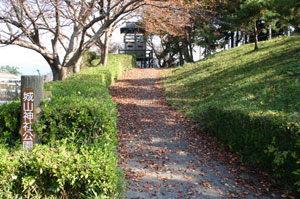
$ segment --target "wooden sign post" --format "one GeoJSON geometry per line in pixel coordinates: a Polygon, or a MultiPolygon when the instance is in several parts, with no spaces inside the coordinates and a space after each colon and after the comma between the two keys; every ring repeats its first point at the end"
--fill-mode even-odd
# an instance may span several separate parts
{"type": "Polygon", "coordinates": [[[34,132],[32,127],[32,123],[33,123],[35,118],[34,115],[34,89],[23,89],[22,92],[22,97],[23,95],[22,102],[22,140],[23,148],[25,149],[29,149],[33,147],[34,137],[34,132]]]}
{"type": "Polygon", "coordinates": [[[31,149],[36,141],[37,139],[34,132],[32,124],[36,121],[37,117],[37,110],[39,110],[40,102],[42,101],[43,97],[43,78],[39,76],[22,76],[21,78],[22,96],[21,94],[22,108],[22,124],[21,128],[22,132],[22,144],[24,149],[31,149]]]}

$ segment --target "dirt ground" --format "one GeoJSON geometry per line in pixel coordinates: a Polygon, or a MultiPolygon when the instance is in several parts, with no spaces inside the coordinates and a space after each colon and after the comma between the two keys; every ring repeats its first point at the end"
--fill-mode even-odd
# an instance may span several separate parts
{"type": "Polygon", "coordinates": [[[193,122],[188,120],[174,109],[166,103],[164,91],[160,82],[162,69],[135,69],[130,71],[125,72],[122,78],[112,85],[110,89],[114,101],[118,103],[119,116],[118,130],[119,128],[119,139],[120,145],[118,150],[120,159],[119,165],[125,172],[128,190],[126,197],[129,199],[140,199],[157,198],[161,199],[192,198],[280,198],[286,195],[282,194],[274,187],[272,182],[266,180],[264,175],[259,173],[254,168],[250,169],[240,164],[237,157],[230,153],[215,140],[204,133],[201,134],[196,132],[193,122]]]}

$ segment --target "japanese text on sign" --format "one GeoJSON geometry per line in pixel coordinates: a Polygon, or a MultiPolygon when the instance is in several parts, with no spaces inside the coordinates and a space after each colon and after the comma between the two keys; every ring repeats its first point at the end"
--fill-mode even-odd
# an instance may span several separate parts
{"type": "Polygon", "coordinates": [[[34,123],[34,90],[32,89],[24,89],[22,95],[22,140],[23,148],[25,149],[29,149],[33,147],[34,136],[34,132],[32,126],[33,121],[34,123]]]}

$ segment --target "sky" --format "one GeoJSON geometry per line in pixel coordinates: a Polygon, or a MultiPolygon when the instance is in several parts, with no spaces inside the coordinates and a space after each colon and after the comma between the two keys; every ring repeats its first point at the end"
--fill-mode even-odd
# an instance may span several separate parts
{"type": "Polygon", "coordinates": [[[51,71],[50,67],[49,66],[42,56],[38,53],[32,50],[27,49],[22,47],[9,45],[11,46],[0,47],[0,66],[4,66],[6,65],[19,67],[19,71],[20,71],[22,75],[38,75],[40,74],[36,71],[39,70],[41,75],[47,74],[47,73],[51,71]]]}
{"type": "MultiPolygon", "coordinates": [[[[38,71],[39,69],[40,75],[44,75],[50,72],[51,72],[50,66],[48,64],[42,56],[38,53],[32,50],[21,47],[14,45],[8,45],[10,46],[0,47],[0,66],[6,66],[6,65],[19,67],[19,71],[21,72],[21,75],[39,75],[38,71]]],[[[120,29],[118,29],[114,31],[112,41],[118,42],[122,42],[123,35],[120,35],[120,29]]]]}
{"type": "MultiPolygon", "coordinates": [[[[17,46],[13,45],[8,45],[10,46],[0,47],[0,66],[4,66],[6,65],[19,67],[19,71],[21,72],[21,75],[40,75],[44,75],[50,72],[51,72],[51,70],[48,64],[42,56],[38,53],[32,50],[17,46]]],[[[120,30],[119,28],[114,31],[112,41],[122,43],[123,41],[123,35],[120,34],[120,30]]],[[[199,50],[195,49],[196,51],[194,56],[195,60],[196,60],[200,59],[199,54],[199,50]]]]}

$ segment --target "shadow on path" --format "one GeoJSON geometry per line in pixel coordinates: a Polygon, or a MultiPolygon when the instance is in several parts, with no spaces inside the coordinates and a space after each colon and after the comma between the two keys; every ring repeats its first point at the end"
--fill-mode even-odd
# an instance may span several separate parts
{"type": "Polygon", "coordinates": [[[189,121],[166,103],[163,90],[160,84],[160,74],[162,70],[156,69],[136,69],[125,72],[122,78],[111,86],[110,89],[114,101],[118,103],[119,117],[119,121],[118,125],[120,146],[118,150],[120,159],[119,165],[125,172],[127,181],[128,191],[126,197],[130,199],[167,198],[173,199],[180,198],[273,198],[278,197],[273,187],[263,179],[254,176],[251,171],[237,163],[237,158],[229,153],[214,140],[206,136],[197,134],[193,128],[193,123],[189,121]]]}

